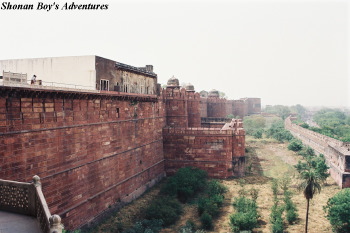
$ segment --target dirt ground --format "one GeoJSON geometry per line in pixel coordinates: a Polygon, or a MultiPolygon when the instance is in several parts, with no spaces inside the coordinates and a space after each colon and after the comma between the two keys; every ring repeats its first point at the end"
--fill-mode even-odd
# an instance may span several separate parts
{"type": "MultiPolygon", "coordinates": [[[[295,224],[289,225],[285,220],[285,232],[295,233],[304,232],[306,208],[306,201],[302,193],[297,190],[298,183],[296,171],[293,166],[302,158],[293,152],[287,149],[287,143],[278,143],[272,140],[263,139],[258,141],[247,136],[247,143],[248,153],[246,154],[248,158],[248,164],[252,162],[252,173],[243,178],[245,181],[244,189],[248,190],[252,188],[259,189],[259,196],[257,200],[260,216],[260,228],[254,229],[254,232],[260,232],[264,233],[271,232],[271,228],[269,221],[270,210],[273,205],[271,183],[272,178],[280,180],[288,176],[291,180],[289,190],[293,192],[292,200],[297,205],[299,217],[295,224]]],[[[329,222],[325,217],[323,209],[329,198],[339,191],[340,189],[331,178],[328,178],[326,185],[322,189],[321,194],[316,194],[310,203],[309,223],[308,232],[313,233],[332,232],[329,222]]],[[[216,222],[214,232],[230,232],[228,220],[230,214],[234,211],[232,205],[226,205],[222,215],[216,222]]],[[[238,191],[242,187],[237,180],[226,180],[222,182],[229,187],[229,191],[231,198],[230,202],[232,203],[234,197],[238,195],[238,191]]],[[[282,191],[280,191],[279,195],[282,200],[282,191]]]]}
{"type": "MultiPolygon", "coordinates": [[[[246,139],[246,146],[248,150],[246,154],[247,158],[247,167],[251,164],[251,168],[247,175],[241,179],[235,178],[220,181],[228,187],[224,204],[219,218],[215,220],[213,232],[225,233],[230,232],[229,217],[234,211],[232,204],[234,197],[238,197],[238,191],[243,188],[246,190],[253,188],[259,190],[259,195],[257,200],[259,213],[261,217],[259,221],[260,227],[253,231],[257,233],[266,233],[271,232],[269,221],[270,210],[273,204],[272,198],[271,181],[274,179],[282,179],[286,177],[291,179],[289,190],[293,192],[292,199],[297,206],[299,217],[297,221],[294,225],[290,225],[285,222],[285,232],[292,233],[304,232],[305,223],[306,201],[302,193],[297,190],[297,173],[293,166],[301,157],[288,150],[286,143],[277,143],[276,141],[268,139],[254,139],[248,136],[246,139]]],[[[325,217],[323,206],[326,205],[328,199],[341,190],[330,177],[320,194],[316,194],[310,203],[309,226],[309,233],[315,233],[332,232],[329,222],[325,217]]],[[[98,228],[95,232],[113,232],[117,224],[123,223],[124,227],[131,226],[135,220],[142,218],[141,211],[159,191],[159,186],[157,186],[132,203],[120,210],[117,215],[108,220],[98,228]]],[[[180,227],[186,224],[186,221],[190,219],[199,226],[200,224],[197,212],[195,205],[188,204],[184,206],[184,213],[179,221],[172,226],[161,231],[163,233],[168,233],[177,232],[180,227]]],[[[281,190],[278,197],[282,199],[282,192],[281,190]]]]}

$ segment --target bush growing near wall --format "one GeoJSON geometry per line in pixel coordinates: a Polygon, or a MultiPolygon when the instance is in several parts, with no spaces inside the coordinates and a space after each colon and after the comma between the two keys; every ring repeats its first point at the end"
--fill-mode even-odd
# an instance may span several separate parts
{"type": "Polygon", "coordinates": [[[244,117],[243,122],[244,129],[245,129],[247,134],[250,135],[254,136],[254,132],[255,133],[258,131],[262,131],[265,127],[266,123],[266,119],[263,116],[259,115],[251,115],[253,116],[248,116],[244,117]]]}
{"type": "Polygon", "coordinates": [[[327,218],[330,222],[332,226],[333,231],[339,233],[346,233],[350,232],[350,188],[347,188],[342,190],[329,199],[326,206],[325,205],[324,209],[327,214],[327,218]]]}
{"type": "Polygon", "coordinates": [[[257,131],[253,132],[252,136],[257,139],[261,139],[263,136],[263,134],[264,130],[262,129],[258,129],[260,130],[255,130],[257,131]]]}
{"type": "Polygon", "coordinates": [[[271,126],[266,132],[266,136],[269,138],[273,138],[279,141],[280,142],[289,141],[294,138],[293,137],[290,132],[284,129],[284,125],[283,121],[276,121],[278,122],[274,122],[271,126]]]}
{"type": "Polygon", "coordinates": [[[224,195],[227,191],[227,187],[219,182],[218,180],[210,180],[207,185],[206,192],[209,196],[216,195],[224,195]]]}
{"type": "Polygon", "coordinates": [[[213,229],[213,224],[212,217],[209,213],[205,212],[201,215],[200,219],[203,228],[209,230],[213,229]]]}
{"type": "Polygon", "coordinates": [[[212,219],[217,217],[220,213],[220,209],[224,200],[224,193],[227,192],[227,187],[222,184],[216,180],[212,180],[210,181],[209,181],[205,191],[205,193],[198,201],[198,212],[200,216],[203,228],[208,229],[208,230],[212,229],[212,219]]]}
{"type": "Polygon", "coordinates": [[[155,199],[154,199],[145,211],[145,215],[146,219],[151,220],[162,220],[165,226],[171,225],[177,221],[182,213],[182,208],[179,202],[173,197],[166,196],[162,196],[155,199]]]}
{"type": "Polygon", "coordinates": [[[250,199],[243,196],[234,199],[233,205],[235,209],[236,212],[230,216],[230,222],[231,228],[233,232],[237,232],[245,230],[251,230],[256,227],[257,228],[259,215],[257,211],[257,206],[256,202],[250,199]]]}
{"type": "Polygon", "coordinates": [[[296,152],[301,151],[303,147],[303,145],[301,141],[297,139],[293,139],[290,143],[289,142],[288,149],[293,151],[296,152]]]}
{"type": "Polygon", "coordinates": [[[290,191],[286,190],[284,193],[284,199],[286,214],[286,218],[289,224],[293,224],[297,219],[298,217],[296,205],[294,203],[291,199],[291,195],[292,195],[290,191]]]}
{"type": "Polygon", "coordinates": [[[213,217],[217,217],[220,211],[220,206],[221,208],[224,199],[223,196],[219,195],[213,195],[215,196],[200,198],[198,202],[198,211],[199,215],[201,215],[205,212],[209,214],[213,217]]]}
{"type": "Polygon", "coordinates": [[[298,151],[298,155],[300,155],[304,157],[308,157],[312,156],[310,157],[316,156],[315,152],[314,151],[311,147],[307,146],[303,146],[302,150],[298,151]]]}
{"type": "Polygon", "coordinates": [[[180,168],[175,175],[169,178],[167,182],[162,188],[161,193],[169,195],[176,195],[178,199],[182,202],[186,202],[190,198],[191,198],[202,188],[206,186],[206,181],[207,173],[201,169],[189,167],[180,168]]]}
{"type": "Polygon", "coordinates": [[[271,231],[274,233],[283,233],[284,229],[283,222],[282,213],[283,215],[284,207],[282,206],[278,206],[278,202],[275,202],[271,210],[270,218],[271,226],[271,231]]]}

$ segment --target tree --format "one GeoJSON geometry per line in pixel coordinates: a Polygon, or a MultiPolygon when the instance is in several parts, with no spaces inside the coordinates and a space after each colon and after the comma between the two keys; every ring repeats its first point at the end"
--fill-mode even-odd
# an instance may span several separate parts
{"type": "Polygon", "coordinates": [[[325,205],[324,209],[327,214],[327,218],[330,222],[332,226],[333,231],[339,233],[345,233],[350,232],[350,188],[347,188],[342,190],[329,199],[326,206],[325,205]]]}
{"type": "Polygon", "coordinates": [[[294,165],[299,173],[300,177],[302,181],[299,186],[299,190],[303,191],[304,196],[307,201],[306,222],[305,229],[305,233],[307,233],[308,226],[309,204],[310,201],[317,192],[321,193],[321,187],[325,180],[329,175],[327,173],[328,168],[323,157],[316,157],[309,156],[305,157],[306,161],[304,162],[299,161],[297,165],[294,165]],[[325,169],[325,165],[326,167],[327,169],[325,169]]]}
{"type": "Polygon", "coordinates": [[[298,151],[302,150],[303,146],[301,141],[296,139],[292,140],[288,146],[288,149],[294,151],[294,152],[298,152],[298,151]]]}
{"type": "Polygon", "coordinates": [[[246,131],[248,135],[253,135],[256,131],[261,130],[263,130],[266,124],[266,120],[263,116],[259,115],[251,115],[253,116],[248,116],[244,117],[243,124],[244,128],[246,131]]]}
{"type": "Polygon", "coordinates": [[[263,136],[263,130],[262,129],[258,129],[260,130],[256,130],[253,134],[253,137],[257,139],[261,139],[263,136]]]}

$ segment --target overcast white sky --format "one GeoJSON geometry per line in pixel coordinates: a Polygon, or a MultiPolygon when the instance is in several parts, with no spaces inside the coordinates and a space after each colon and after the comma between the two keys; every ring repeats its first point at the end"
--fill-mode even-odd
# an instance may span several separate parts
{"type": "MultiPolygon", "coordinates": [[[[174,74],[181,82],[191,82],[197,91],[215,89],[225,92],[230,98],[261,97],[263,105],[271,104],[296,105],[350,106],[349,57],[349,3],[345,0],[302,1],[290,0],[270,1],[266,0],[224,1],[201,1],[197,0],[181,1],[121,1],[101,0],[94,2],[109,4],[109,9],[102,11],[72,11],[52,10],[48,12],[42,11],[12,11],[0,10],[1,33],[0,46],[0,59],[90,55],[97,55],[135,66],[154,65],[154,70],[158,75],[158,82],[164,84],[174,74]]],[[[78,0],[74,3],[90,3],[95,1],[78,0]]],[[[38,1],[29,0],[24,3],[37,5],[38,1]]],[[[25,1],[9,1],[14,5],[25,1]]],[[[55,1],[61,5],[67,1],[55,1]]],[[[53,1],[41,1],[49,4],[53,1]]]]}

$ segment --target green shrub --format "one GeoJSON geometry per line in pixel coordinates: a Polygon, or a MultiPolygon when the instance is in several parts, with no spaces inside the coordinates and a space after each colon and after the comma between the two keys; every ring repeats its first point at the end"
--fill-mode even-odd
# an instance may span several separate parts
{"type": "Polygon", "coordinates": [[[278,180],[277,179],[273,179],[272,182],[272,186],[271,186],[275,200],[277,198],[278,192],[278,180]]]}
{"type": "Polygon", "coordinates": [[[296,213],[296,208],[293,208],[286,211],[286,218],[289,224],[292,224],[297,220],[298,216],[297,211],[296,213]]]}
{"type": "Polygon", "coordinates": [[[339,233],[343,233],[350,232],[350,188],[347,188],[342,190],[329,199],[326,206],[325,205],[324,209],[327,214],[327,218],[332,226],[333,231],[339,233]]]}
{"type": "Polygon", "coordinates": [[[162,196],[163,197],[158,197],[151,202],[151,203],[145,211],[145,213],[146,219],[151,220],[156,220],[161,219],[164,223],[165,227],[166,226],[170,225],[176,222],[179,218],[182,212],[182,208],[180,204],[177,200],[172,197],[162,196]]]}
{"type": "Polygon", "coordinates": [[[273,223],[272,228],[272,232],[275,233],[282,233],[284,232],[283,219],[281,218],[279,218],[273,223]]]}
{"type": "Polygon", "coordinates": [[[262,130],[257,130],[253,132],[252,136],[256,139],[261,139],[263,136],[263,130],[261,129],[262,130]]]}
{"type": "Polygon", "coordinates": [[[212,217],[209,213],[205,212],[201,215],[200,220],[202,224],[202,227],[207,230],[209,230],[213,229],[213,226],[212,217]]]}
{"type": "Polygon", "coordinates": [[[307,123],[303,122],[303,123],[299,125],[302,127],[308,129],[310,127],[307,123]]]}
{"type": "Polygon", "coordinates": [[[285,191],[284,194],[284,199],[286,214],[286,218],[289,224],[293,224],[297,219],[298,217],[297,210],[296,206],[291,199],[291,192],[289,191],[285,191]]]}
{"type": "Polygon", "coordinates": [[[230,222],[231,228],[233,232],[237,232],[245,230],[251,230],[257,226],[259,224],[258,223],[255,212],[253,211],[242,213],[244,212],[237,212],[231,215],[230,218],[230,222]]]}
{"type": "Polygon", "coordinates": [[[211,197],[200,198],[198,202],[198,209],[199,215],[202,215],[205,211],[213,217],[217,217],[220,212],[220,208],[222,205],[224,199],[223,196],[219,195],[215,195],[211,197]]]}
{"type": "Polygon", "coordinates": [[[227,192],[227,187],[219,182],[218,180],[210,180],[207,185],[206,192],[209,196],[216,195],[222,195],[227,192]]]}
{"type": "Polygon", "coordinates": [[[283,121],[276,121],[278,122],[274,122],[271,126],[266,132],[266,136],[269,138],[273,138],[279,141],[280,142],[289,141],[294,138],[293,137],[290,132],[284,129],[284,126],[283,121]]]}
{"type": "Polygon", "coordinates": [[[176,195],[181,202],[186,202],[188,199],[193,197],[201,188],[206,186],[206,181],[207,173],[201,169],[189,167],[180,168],[174,176],[170,177],[165,185],[161,188],[161,193],[169,195],[176,195]]]}
{"type": "Polygon", "coordinates": [[[258,220],[259,216],[257,212],[257,207],[256,202],[243,196],[234,199],[233,205],[236,211],[235,213],[230,216],[230,222],[231,228],[233,232],[236,232],[244,230],[251,230],[257,226],[258,224],[258,220]]]}
{"type": "Polygon", "coordinates": [[[294,152],[298,152],[298,151],[302,150],[303,146],[302,142],[299,140],[295,139],[291,141],[288,146],[288,149],[294,151],[294,152]]]}
{"type": "Polygon", "coordinates": [[[278,206],[278,202],[275,202],[271,209],[270,219],[271,227],[271,231],[274,233],[283,233],[284,228],[283,225],[283,220],[282,216],[284,209],[284,207],[282,206],[278,206]]]}

